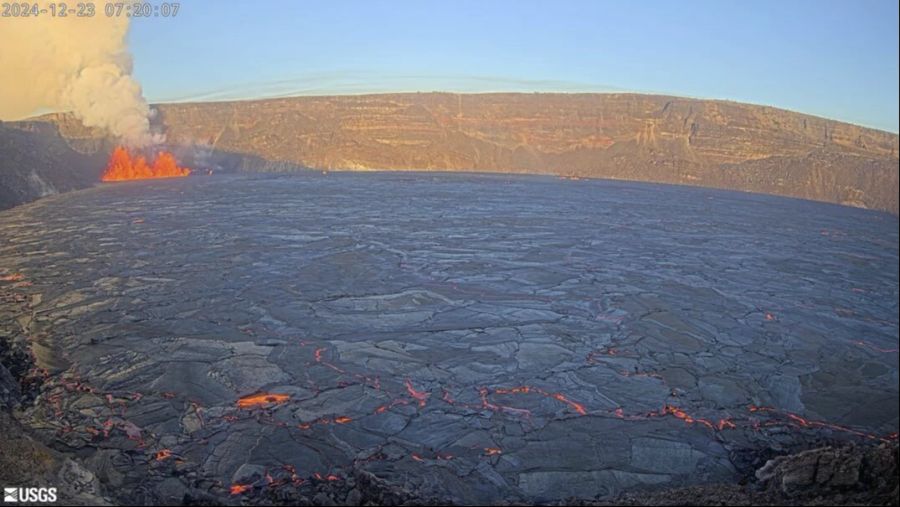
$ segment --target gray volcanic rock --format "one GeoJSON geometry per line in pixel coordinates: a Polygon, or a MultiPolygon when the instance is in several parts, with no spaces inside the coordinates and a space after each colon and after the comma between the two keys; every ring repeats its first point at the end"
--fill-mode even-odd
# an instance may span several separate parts
{"type": "Polygon", "coordinates": [[[756,471],[755,477],[739,484],[711,484],[691,487],[627,493],[611,499],[570,498],[554,505],[585,506],[628,505],[772,505],[897,505],[900,491],[900,476],[898,472],[898,442],[889,443],[822,447],[778,456],[756,471]]]}
{"type": "MultiPolygon", "coordinates": [[[[839,442],[895,442],[898,425],[898,221],[893,215],[813,202],[697,188],[550,177],[411,173],[306,173],[290,176],[245,175],[107,184],[0,212],[0,330],[4,339],[31,347],[42,384],[17,416],[42,443],[66,456],[79,456],[104,493],[121,502],[162,504],[180,496],[190,501],[323,502],[562,502],[569,496],[611,499],[633,491],[735,482],[777,455],[839,442]]],[[[786,472],[792,492],[809,484],[806,461],[786,472]]],[[[851,477],[831,459],[836,485],[851,477]]]]}
{"type": "Polygon", "coordinates": [[[101,493],[100,481],[94,474],[77,461],[72,459],[34,439],[9,412],[5,407],[0,407],[0,432],[2,439],[0,446],[0,483],[7,487],[57,487],[58,502],[67,505],[102,506],[115,505],[101,493]]]}
{"type": "Polygon", "coordinates": [[[775,488],[781,493],[789,497],[812,496],[844,491],[877,490],[895,490],[898,486],[898,458],[897,447],[883,444],[877,447],[861,449],[852,446],[836,448],[828,447],[810,450],[769,460],[765,466],[756,471],[755,475],[758,480],[775,488]]]}
{"type": "Polygon", "coordinates": [[[38,198],[87,187],[97,182],[105,164],[105,154],[86,155],[75,150],[58,134],[54,125],[18,123],[11,124],[0,122],[0,210],[32,201],[38,198]]]}
{"type": "Polygon", "coordinates": [[[4,365],[0,363],[0,407],[10,407],[17,406],[21,399],[21,389],[18,382],[4,365]]]}

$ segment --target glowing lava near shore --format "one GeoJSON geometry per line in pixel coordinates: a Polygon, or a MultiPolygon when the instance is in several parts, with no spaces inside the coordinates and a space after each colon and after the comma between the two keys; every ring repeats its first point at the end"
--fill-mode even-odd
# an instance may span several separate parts
{"type": "Polygon", "coordinates": [[[105,182],[164,178],[185,177],[191,173],[190,169],[183,167],[179,167],[175,158],[170,152],[160,151],[152,163],[148,163],[144,156],[138,155],[133,156],[125,147],[117,146],[111,155],[105,171],[100,180],[105,182]]]}

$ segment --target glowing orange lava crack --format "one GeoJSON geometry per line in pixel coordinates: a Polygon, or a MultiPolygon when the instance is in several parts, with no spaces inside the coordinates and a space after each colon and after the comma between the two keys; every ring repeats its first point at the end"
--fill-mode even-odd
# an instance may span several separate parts
{"type": "Polygon", "coordinates": [[[882,353],[895,353],[900,352],[900,349],[896,348],[881,348],[870,343],[865,341],[859,340],[851,342],[858,346],[865,347],[876,351],[882,353]]]}
{"type": "Polygon", "coordinates": [[[346,416],[339,416],[334,418],[324,417],[308,423],[303,423],[297,424],[297,427],[302,430],[307,430],[311,429],[314,425],[328,425],[333,423],[341,425],[350,423],[354,420],[350,417],[346,416]]]}
{"type": "MultiPolygon", "coordinates": [[[[545,397],[554,399],[567,405],[580,415],[586,415],[587,413],[585,406],[568,398],[567,396],[561,393],[551,393],[539,388],[528,386],[519,386],[511,388],[500,388],[494,389],[493,393],[498,395],[519,394],[526,394],[533,393],[545,397]]],[[[513,409],[510,407],[499,406],[488,401],[487,398],[488,393],[487,389],[483,388],[479,390],[481,395],[483,407],[492,410],[517,411],[523,411],[530,414],[527,410],[519,409],[513,409]]]]}
{"type": "Polygon", "coordinates": [[[682,420],[687,424],[691,424],[698,423],[709,428],[721,431],[725,429],[733,429],[737,426],[732,422],[730,418],[723,418],[715,422],[708,419],[694,417],[690,415],[683,410],[673,406],[667,405],[659,412],[659,415],[671,415],[682,420]]]}
{"type": "Polygon", "coordinates": [[[897,433],[882,435],[860,431],[850,427],[827,422],[807,419],[797,414],[768,407],[762,407],[751,405],[746,408],[751,413],[771,413],[784,416],[788,421],[767,421],[763,423],[756,421],[750,421],[754,428],[761,425],[772,426],[786,424],[802,428],[824,428],[850,434],[872,440],[888,441],[897,440],[897,433]]]}
{"type": "Polygon", "coordinates": [[[407,391],[411,397],[417,400],[419,407],[423,407],[425,406],[430,395],[431,394],[423,391],[419,391],[414,388],[410,379],[405,379],[405,386],[407,391]]]}

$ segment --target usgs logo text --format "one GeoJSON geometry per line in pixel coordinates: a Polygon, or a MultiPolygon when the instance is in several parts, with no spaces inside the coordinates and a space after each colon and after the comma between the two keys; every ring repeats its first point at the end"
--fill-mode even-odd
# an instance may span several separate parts
{"type": "Polygon", "coordinates": [[[21,502],[44,503],[51,503],[57,501],[57,488],[35,488],[13,487],[4,487],[4,503],[17,503],[21,502]]]}

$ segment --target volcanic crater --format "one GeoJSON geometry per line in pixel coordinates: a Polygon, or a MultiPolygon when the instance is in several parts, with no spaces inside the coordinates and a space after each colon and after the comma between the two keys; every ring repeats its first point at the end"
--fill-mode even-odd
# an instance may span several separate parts
{"type": "MultiPolygon", "coordinates": [[[[182,501],[187,497],[219,502],[276,503],[283,491],[368,477],[415,493],[415,498],[457,503],[534,502],[613,496],[625,491],[732,481],[758,464],[742,457],[761,449],[777,452],[820,441],[889,442],[898,439],[898,218],[888,214],[791,199],[698,188],[529,176],[415,173],[323,174],[308,172],[289,176],[231,175],[109,184],[48,198],[0,213],[0,322],[11,338],[32,348],[39,388],[18,418],[51,447],[77,458],[96,478],[102,493],[123,503],[182,501]]],[[[361,493],[352,487],[345,501],[351,504],[361,493]]]]}

